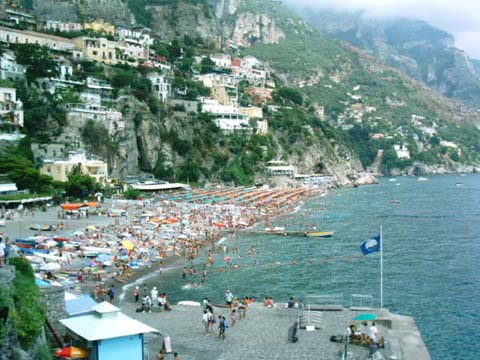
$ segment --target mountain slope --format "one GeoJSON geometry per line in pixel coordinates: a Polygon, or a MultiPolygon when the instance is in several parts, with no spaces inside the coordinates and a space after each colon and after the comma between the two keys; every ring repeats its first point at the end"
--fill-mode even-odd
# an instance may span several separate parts
{"type": "Polygon", "coordinates": [[[480,102],[480,74],[465,52],[455,47],[453,36],[422,21],[404,18],[386,19],[376,19],[364,16],[361,12],[337,12],[329,10],[313,10],[309,8],[300,10],[301,15],[316,27],[369,52],[374,56],[384,62],[398,68],[414,78],[421,81],[445,95],[462,101],[476,108],[480,102]]]}
{"type": "MultiPolygon", "coordinates": [[[[233,56],[255,55],[271,69],[277,88],[273,102],[279,110],[264,110],[264,116],[269,124],[269,136],[234,137],[217,132],[211,139],[204,127],[212,125],[212,121],[198,122],[199,118],[187,116],[186,121],[178,121],[168,106],[157,115],[152,114],[145,104],[128,104],[127,108],[136,109],[127,119],[129,143],[119,149],[115,167],[131,174],[138,168],[163,174],[173,169],[182,169],[183,179],[193,179],[186,171],[194,168],[203,175],[195,178],[228,179],[241,167],[251,180],[271,158],[281,158],[297,166],[300,172],[326,172],[336,174],[346,183],[359,177],[363,169],[372,163],[380,149],[385,150],[386,167],[382,170],[389,173],[395,168],[415,168],[420,164],[435,165],[451,171],[459,170],[462,164],[472,165],[477,163],[480,151],[478,126],[479,114],[457,102],[445,98],[393,68],[385,65],[364,52],[315,29],[278,1],[270,0],[190,0],[143,0],[131,15],[138,21],[146,11],[152,30],[164,43],[174,40],[191,41],[191,36],[199,36],[205,46],[198,50],[202,55],[231,51],[219,46],[219,40],[233,40],[241,48],[240,52],[232,51],[233,56]],[[395,155],[394,146],[407,146],[411,156],[409,160],[402,160],[395,155]],[[282,89],[286,94],[300,91],[299,102],[280,96],[282,89]],[[440,144],[442,140],[455,144],[456,148],[449,148],[440,144]],[[263,152],[259,147],[266,147],[268,155],[257,156],[263,152]],[[421,124],[412,121],[414,116],[423,119],[421,124]],[[202,133],[194,129],[193,123],[199,124],[202,133]],[[383,140],[373,139],[374,134],[384,136],[383,140]]],[[[190,65],[181,58],[174,59],[176,80],[191,73],[190,65]],[[181,70],[185,66],[189,67],[189,71],[181,70]]],[[[122,25],[121,15],[113,13],[109,19],[116,24],[122,25]]],[[[126,5],[132,3],[119,0],[102,0],[110,5],[119,1],[126,5]]],[[[184,48],[184,54],[194,54],[197,50],[184,48]]],[[[78,0],[65,0],[74,5],[78,0]]],[[[122,104],[118,103],[117,108],[123,112],[122,104]]]]}

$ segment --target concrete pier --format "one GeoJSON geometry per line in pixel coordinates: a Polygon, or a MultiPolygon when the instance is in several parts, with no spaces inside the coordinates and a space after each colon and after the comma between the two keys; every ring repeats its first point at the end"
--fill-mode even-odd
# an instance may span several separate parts
{"type": "MultiPolygon", "coordinates": [[[[288,342],[287,335],[288,328],[294,323],[299,313],[297,309],[286,309],[283,304],[276,308],[267,308],[260,304],[252,304],[248,310],[246,319],[237,321],[236,325],[227,329],[225,341],[218,337],[217,323],[215,326],[215,333],[207,335],[201,321],[202,309],[198,307],[174,306],[172,311],[147,313],[135,313],[135,305],[123,303],[121,307],[126,314],[158,329],[171,338],[173,351],[178,352],[182,360],[237,360],[241,359],[290,360],[311,359],[340,360],[344,345],[330,341],[330,336],[343,334],[353,318],[363,312],[346,309],[335,311],[321,311],[321,320],[319,328],[311,332],[301,329],[298,333],[299,340],[295,343],[288,342]]],[[[430,356],[414,321],[411,317],[393,314],[386,310],[375,309],[366,311],[374,313],[378,316],[376,323],[380,336],[385,337],[386,347],[380,351],[385,359],[398,360],[430,360],[430,356]]],[[[369,349],[365,346],[348,344],[348,359],[365,360],[369,358],[369,349]]],[[[162,341],[162,336],[149,336],[146,350],[149,360],[155,360],[162,341]]],[[[215,308],[215,315],[223,314],[229,319],[229,310],[224,308],[215,308]]],[[[356,322],[358,329],[367,333],[371,322],[366,327],[356,322]]]]}

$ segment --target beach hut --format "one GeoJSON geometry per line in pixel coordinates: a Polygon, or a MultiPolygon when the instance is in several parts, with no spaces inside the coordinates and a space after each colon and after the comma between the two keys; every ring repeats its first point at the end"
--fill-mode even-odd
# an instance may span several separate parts
{"type": "Polygon", "coordinates": [[[92,308],[93,313],[61,320],[60,321],[68,330],[71,333],[74,345],[88,350],[88,360],[104,360],[119,359],[140,360],[144,360],[144,345],[143,334],[148,333],[158,333],[158,330],[151,327],[131,318],[120,312],[120,309],[107,302],[102,302],[92,308]]]}

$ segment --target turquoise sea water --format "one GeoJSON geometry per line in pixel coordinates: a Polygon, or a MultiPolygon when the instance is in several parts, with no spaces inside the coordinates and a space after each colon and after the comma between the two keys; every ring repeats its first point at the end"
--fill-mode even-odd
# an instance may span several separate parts
{"type": "MultiPolygon", "coordinates": [[[[385,307],[396,313],[409,315],[414,317],[434,360],[461,359],[477,359],[480,353],[480,343],[477,336],[480,323],[480,174],[433,176],[427,181],[419,181],[413,177],[400,177],[394,182],[384,178],[379,185],[333,191],[323,198],[316,198],[304,204],[298,212],[272,220],[272,226],[284,226],[288,229],[315,225],[318,230],[336,231],[334,237],[319,239],[296,237],[239,235],[238,239],[227,239],[224,243],[228,248],[239,247],[240,254],[216,254],[214,267],[208,267],[208,281],[199,288],[189,289],[185,287],[179,270],[163,273],[158,280],[161,288],[169,292],[172,302],[183,300],[201,301],[206,295],[214,302],[221,302],[226,288],[239,296],[254,295],[261,299],[267,295],[282,303],[292,296],[302,299],[309,294],[341,294],[348,306],[351,294],[369,294],[373,296],[374,306],[380,306],[379,253],[361,257],[359,247],[362,241],[379,232],[379,226],[383,225],[384,257],[384,297],[385,307]],[[231,255],[233,264],[239,267],[234,269],[222,259],[231,255]],[[254,256],[246,255],[251,245],[255,247],[254,256]]],[[[205,258],[194,260],[200,274],[205,258]]],[[[200,282],[202,275],[192,276],[186,282],[200,282]]]]}

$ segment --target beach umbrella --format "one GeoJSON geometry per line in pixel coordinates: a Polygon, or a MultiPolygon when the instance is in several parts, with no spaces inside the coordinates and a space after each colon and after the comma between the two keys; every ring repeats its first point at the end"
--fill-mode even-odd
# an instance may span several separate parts
{"type": "Polygon", "coordinates": [[[133,250],[135,246],[134,245],[131,241],[127,240],[123,240],[125,241],[122,241],[122,245],[125,249],[129,250],[133,250]]]}
{"type": "Polygon", "coordinates": [[[86,358],[88,355],[88,351],[85,350],[81,348],[70,346],[71,347],[66,347],[56,352],[55,353],[56,356],[63,358],[75,359],[79,359],[86,358]]]}
{"type": "Polygon", "coordinates": [[[95,227],[97,226],[92,225],[88,225],[87,227],[86,225],[86,230],[92,231],[96,231],[99,230],[95,227]]]}
{"type": "Polygon", "coordinates": [[[372,313],[362,313],[353,318],[353,320],[358,321],[373,321],[377,319],[377,315],[372,313]]]}

